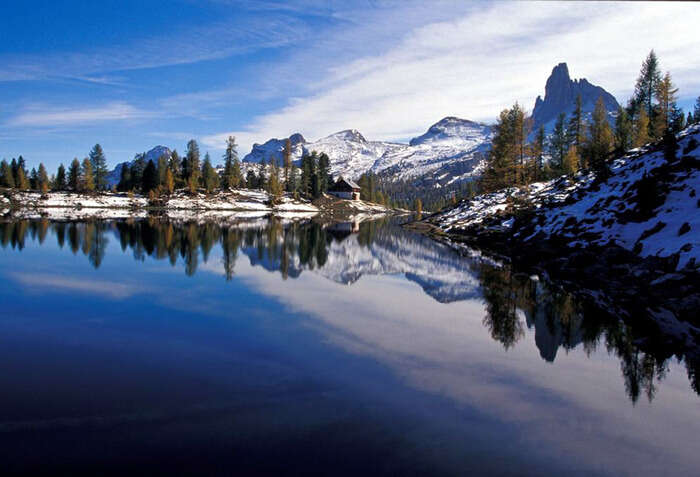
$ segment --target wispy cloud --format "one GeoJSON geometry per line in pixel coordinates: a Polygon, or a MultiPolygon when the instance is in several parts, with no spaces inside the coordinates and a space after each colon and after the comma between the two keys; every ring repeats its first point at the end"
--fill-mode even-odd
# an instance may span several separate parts
{"type": "Polygon", "coordinates": [[[142,110],[124,102],[112,102],[102,106],[81,108],[65,108],[35,105],[27,107],[24,111],[6,122],[6,126],[23,127],[45,127],[73,125],[97,122],[142,119],[155,117],[155,113],[142,110]]]}
{"type": "Polygon", "coordinates": [[[128,284],[110,281],[92,280],[73,278],[69,278],[63,275],[59,275],[44,273],[27,273],[15,272],[7,275],[17,281],[26,287],[34,289],[44,289],[46,288],[101,295],[113,299],[121,299],[126,298],[144,290],[128,284]]]}
{"type": "Polygon", "coordinates": [[[310,31],[306,24],[293,18],[248,19],[243,23],[234,19],[144,38],[132,39],[127,42],[109,47],[96,48],[77,51],[48,53],[39,55],[0,55],[4,67],[0,71],[0,81],[14,81],[47,79],[64,77],[78,79],[100,78],[99,73],[153,68],[165,66],[190,64],[208,60],[213,60],[266,48],[278,47],[297,42],[309,35],[310,31]]]}
{"type": "MultiPolygon", "coordinates": [[[[208,147],[221,148],[227,134],[237,135],[242,145],[249,146],[247,138],[260,142],[270,137],[281,137],[297,131],[313,139],[350,127],[359,129],[372,139],[399,140],[422,132],[430,124],[449,114],[476,120],[493,120],[500,110],[516,101],[530,108],[537,94],[542,94],[544,83],[553,66],[562,61],[568,61],[573,77],[585,77],[611,91],[622,100],[630,93],[640,64],[650,49],[655,48],[662,61],[662,67],[671,71],[684,94],[697,95],[700,82],[697,74],[700,62],[695,52],[700,48],[700,37],[694,33],[700,20],[700,10],[693,5],[682,4],[528,3],[501,3],[464,14],[448,21],[436,21],[418,26],[397,35],[400,41],[384,50],[361,56],[353,60],[329,58],[327,53],[336,49],[331,39],[305,51],[301,58],[318,57],[324,70],[311,85],[309,93],[288,99],[286,106],[253,119],[248,126],[237,131],[209,135],[202,140],[208,147]]],[[[363,23],[355,29],[365,34],[364,43],[373,45],[372,31],[387,20],[362,17],[363,23]]],[[[401,25],[403,16],[414,17],[415,13],[409,9],[393,12],[391,22],[401,25]]],[[[293,58],[280,69],[299,67],[299,58],[293,58]]],[[[357,39],[356,32],[350,31],[347,37],[357,39]]],[[[340,44],[345,44],[347,38],[339,38],[340,44]]]]}

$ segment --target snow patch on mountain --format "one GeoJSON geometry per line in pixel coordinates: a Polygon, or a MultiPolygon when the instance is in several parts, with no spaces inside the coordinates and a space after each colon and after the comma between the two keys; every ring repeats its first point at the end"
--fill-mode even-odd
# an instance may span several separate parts
{"type": "MultiPolygon", "coordinates": [[[[475,160],[475,153],[487,151],[493,134],[489,125],[453,117],[447,117],[431,126],[426,133],[411,140],[409,144],[367,140],[358,130],[350,129],[338,132],[313,142],[306,142],[301,135],[296,135],[296,142],[292,144],[292,160],[299,161],[303,155],[314,151],[329,155],[331,173],[335,176],[341,175],[355,179],[365,172],[383,173],[397,179],[409,179],[423,176],[449,165],[457,165],[460,175],[469,174],[477,171],[483,156],[475,160]]],[[[251,152],[243,158],[244,163],[258,163],[263,159],[267,160],[271,157],[281,161],[285,139],[271,139],[262,145],[256,144],[251,152]]]]}

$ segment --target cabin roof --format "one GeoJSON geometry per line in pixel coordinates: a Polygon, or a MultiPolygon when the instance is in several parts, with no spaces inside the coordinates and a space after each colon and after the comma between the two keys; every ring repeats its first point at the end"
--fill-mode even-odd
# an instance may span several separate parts
{"type": "Polygon", "coordinates": [[[343,188],[343,183],[353,189],[361,189],[360,186],[351,180],[340,176],[330,189],[331,190],[338,190],[343,188]]]}

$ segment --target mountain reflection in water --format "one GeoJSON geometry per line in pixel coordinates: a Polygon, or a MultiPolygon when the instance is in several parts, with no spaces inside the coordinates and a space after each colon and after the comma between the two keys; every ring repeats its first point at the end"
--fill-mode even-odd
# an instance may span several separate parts
{"type": "Polygon", "coordinates": [[[183,266],[185,275],[193,276],[201,265],[208,264],[213,247],[220,247],[222,272],[226,280],[234,279],[237,260],[245,256],[253,266],[278,273],[282,280],[297,279],[304,273],[312,273],[337,283],[351,285],[364,276],[402,275],[439,303],[449,303],[465,300],[482,300],[486,306],[482,322],[492,338],[508,350],[526,337],[526,329],[534,330],[534,342],[543,361],[554,362],[560,349],[567,353],[580,345],[588,356],[600,348],[619,357],[626,394],[634,404],[643,396],[651,403],[672,359],[684,360],[690,385],[696,393],[700,393],[700,360],[660,338],[658,330],[648,323],[635,327],[578,300],[572,295],[549,283],[520,274],[503,264],[470,250],[461,255],[444,245],[422,236],[404,231],[387,220],[326,225],[310,221],[303,223],[270,219],[223,224],[210,222],[176,222],[152,218],[135,220],[70,222],[42,220],[6,220],[0,223],[0,243],[3,248],[24,249],[28,237],[42,245],[53,235],[59,248],[85,256],[96,270],[104,262],[110,240],[116,240],[123,251],[131,254],[136,261],[144,261],[146,257],[169,261],[173,267],[183,266]]]}

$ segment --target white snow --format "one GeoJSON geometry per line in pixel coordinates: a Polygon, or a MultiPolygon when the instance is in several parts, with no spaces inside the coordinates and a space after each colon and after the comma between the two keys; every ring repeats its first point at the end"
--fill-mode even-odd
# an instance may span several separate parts
{"type": "MultiPolygon", "coordinates": [[[[571,179],[563,177],[547,182],[532,184],[528,187],[508,189],[475,197],[429,219],[447,232],[471,227],[502,214],[504,220],[497,222],[500,227],[511,227],[513,223],[509,199],[527,199],[539,212],[540,222],[535,228],[535,232],[523,240],[540,240],[555,236],[569,238],[572,247],[613,243],[630,250],[636,250],[641,257],[651,256],[666,257],[679,254],[678,269],[700,265],[700,170],[696,167],[672,173],[668,192],[662,205],[653,211],[650,218],[636,220],[630,215],[636,204],[637,187],[644,174],[649,175],[668,164],[662,150],[653,151],[651,146],[631,151],[611,165],[611,177],[596,190],[593,184],[593,174],[580,174],[571,179]],[[686,233],[680,234],[681,227],[690,227],[686,233]],[[581,231],[586,233],[585,239],[580,238],[581,231]],[[654,233],[654,227],[661,228],[654,233]]],[[[700,143],[700,126],[695,125],[678,134],[678,157],[687,156],[697,161],[700,157],[700,145],[690,152],[689,142],[700,143]]]]}

